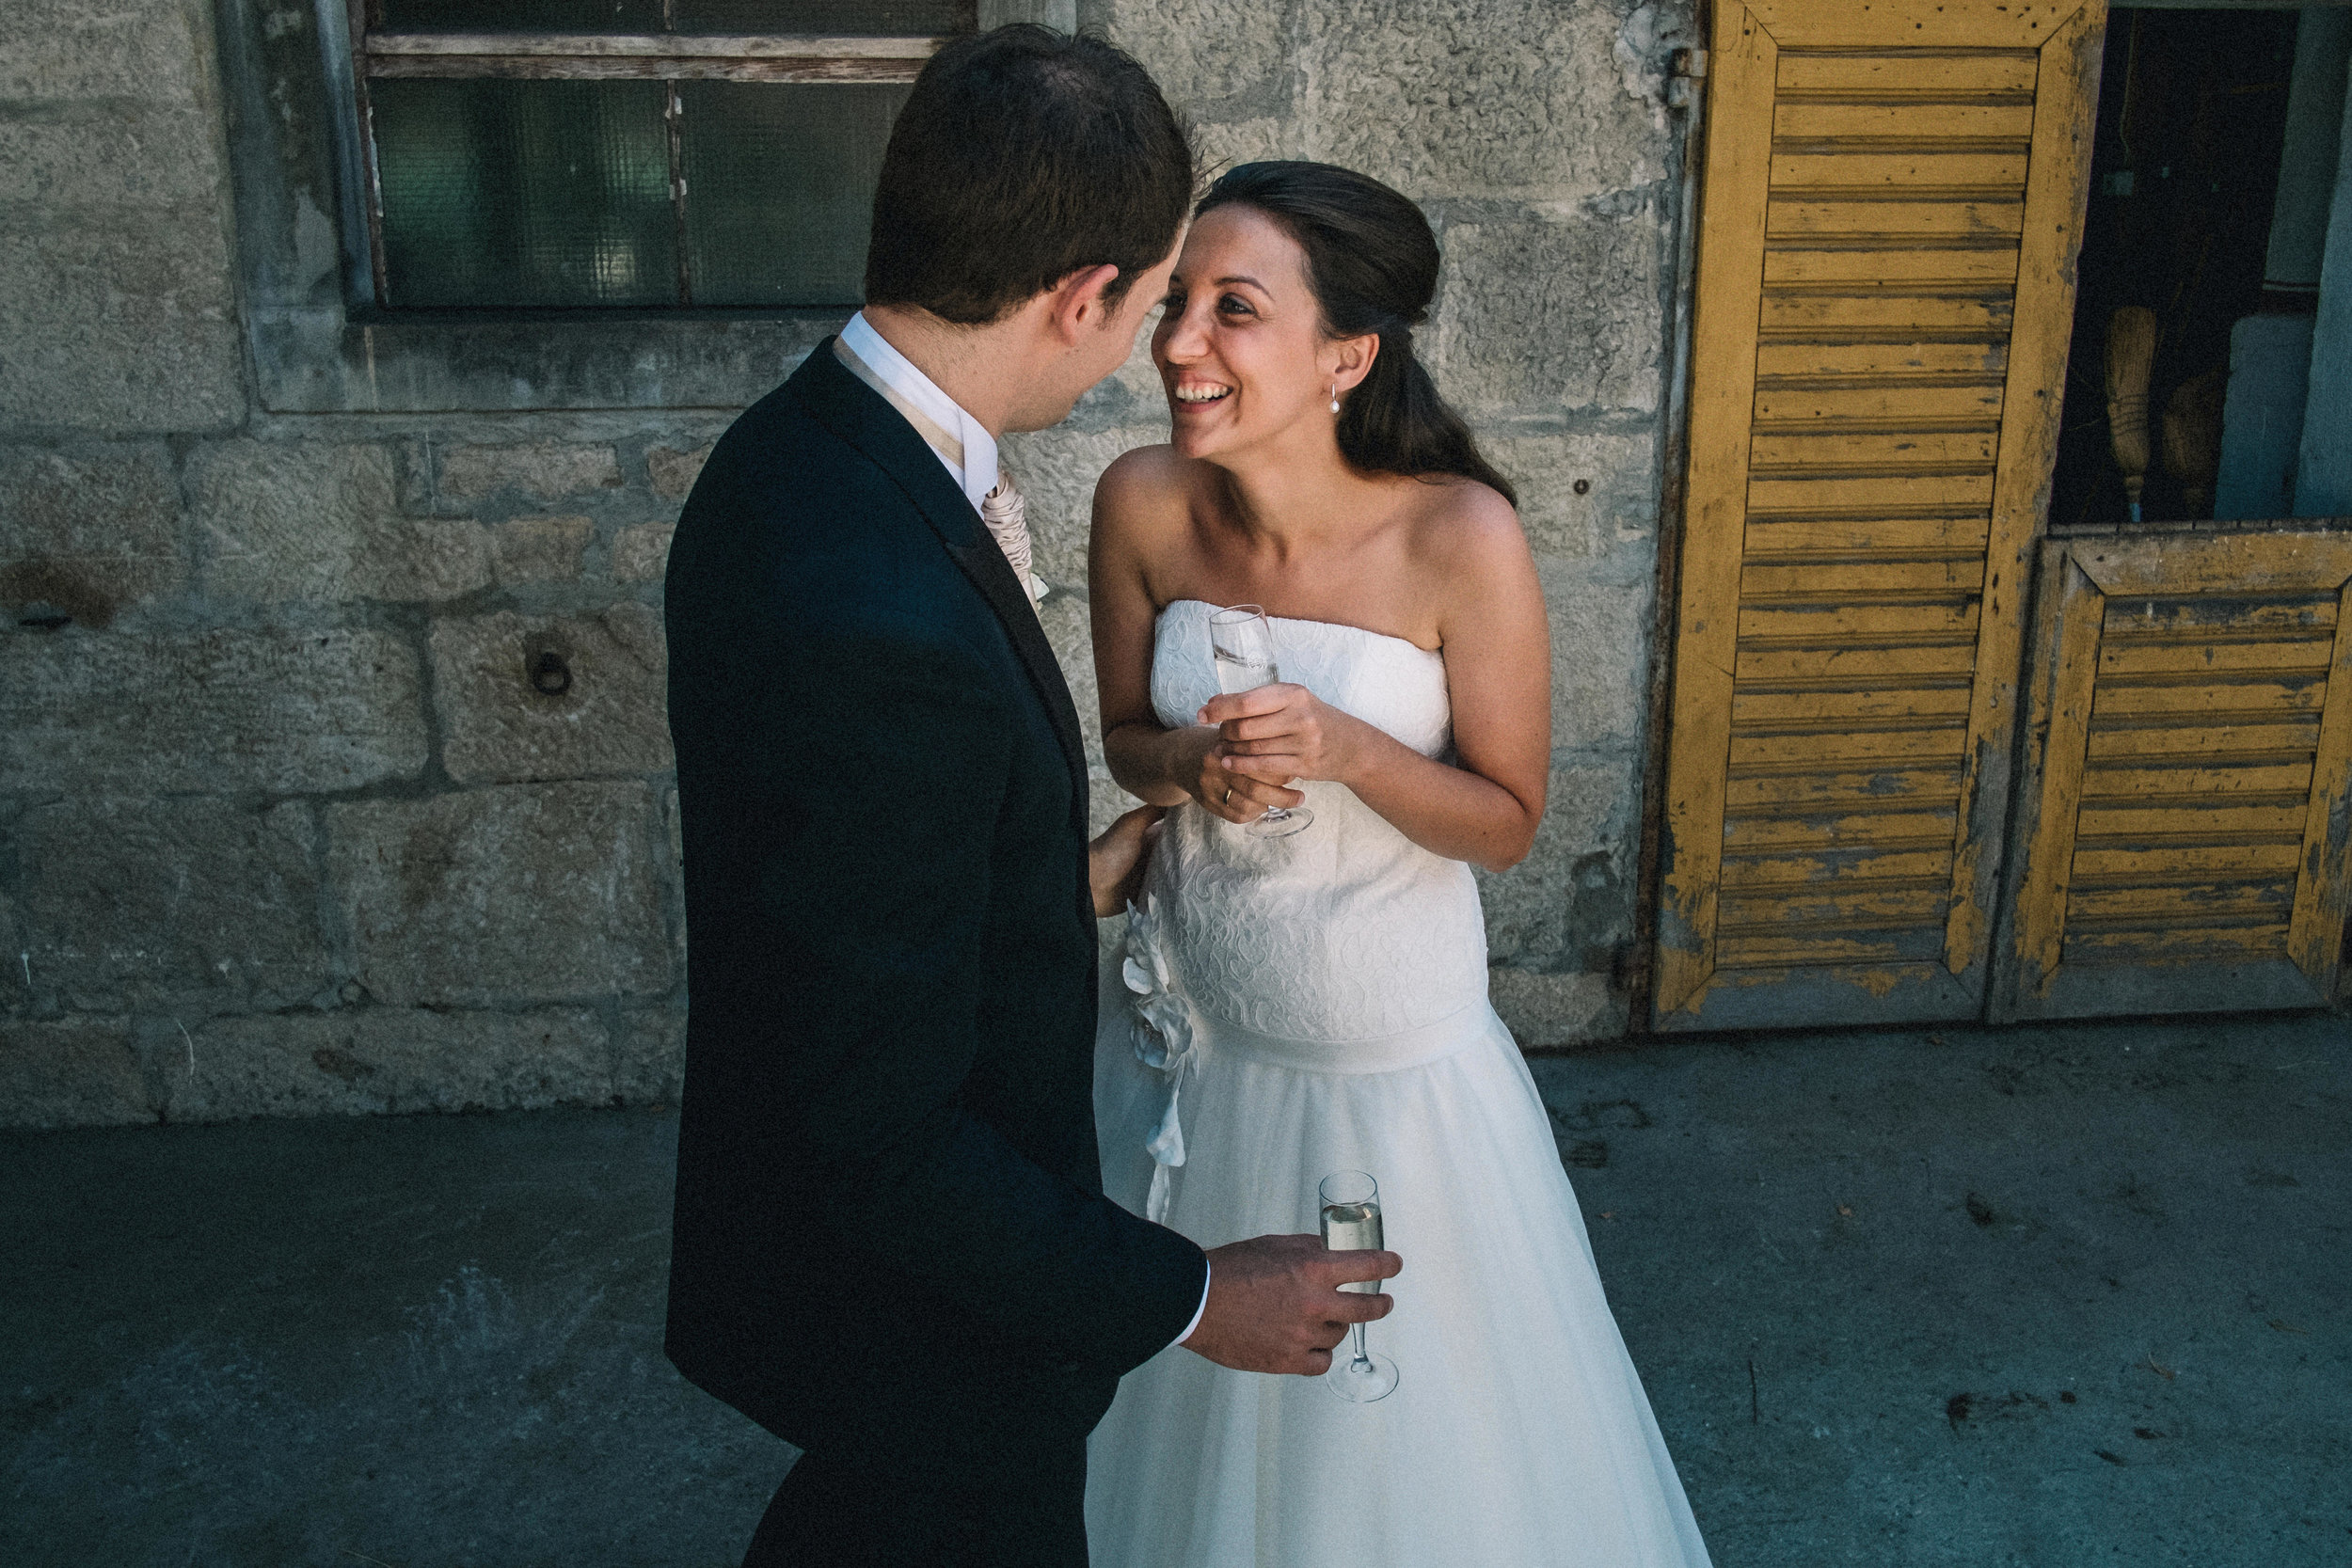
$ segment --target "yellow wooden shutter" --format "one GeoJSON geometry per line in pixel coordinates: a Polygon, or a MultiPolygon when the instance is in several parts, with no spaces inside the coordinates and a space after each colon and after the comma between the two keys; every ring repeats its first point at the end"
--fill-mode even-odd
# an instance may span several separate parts
{"type": "Polygon", "coordinates": [[[1693,340],[1690,455],[1668,755],[1656,1013],[1660,1027],[1970,1017],[1982,1005],[2018,684],[2023,592],[2056,441],[2104,14],[2103,0],[2052,6],[1836,0],[1724,0],[1714,20],[1693,340]]]}
{"type": "Polygon", "coordinates": [[[2352,536],[2335,531],[2080,538],[2045,545],[2024,804],[2011,937],[2000,944],[1994,1013],[2002,1018],[2310,1006],[2333,1000],[2345,930],[2352,752],[2352,536]]]}

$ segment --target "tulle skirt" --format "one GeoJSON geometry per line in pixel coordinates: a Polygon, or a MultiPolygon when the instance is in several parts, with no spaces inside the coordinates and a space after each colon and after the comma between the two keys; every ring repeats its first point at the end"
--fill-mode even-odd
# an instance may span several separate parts
{"type": "MultiPolygon", "coordinates": [[[[1345,1044],[1272,1040],[1202,1018],[1180,1095],[1184,1162],[1162,1175],[1165,1223],[1207,1247],[1268,1232],[1314,1232],[1319,1180],[1336,1170],[1367,1170],[1379,1180],[1388,1246],[1405,1259],[1391,1316],[1369,1326],[1370,1348],[1398,1364],[1399,1387],[1377,1403],[1348,1403],[1317,1380],[1234,1372],[1173,1347],[1128,1375],[1090,1443],[1086,1517],[1094,1568],[1687,1568],[1708,1560],[1672,1463],[1604,1297],[1582,1221],[1528,1069],[1508,1032],[1484,1000],[1409,1037],[1345,1044]]],[[[1098,1042],[1096,1103],[1109,1196],[1138,1213],[1150,1203],[1155,1162],[1145,1147],[1166,1116],[1167,1078],[1137,1060],[1124,1006],[1111,1006],[1098,1042]]]]}

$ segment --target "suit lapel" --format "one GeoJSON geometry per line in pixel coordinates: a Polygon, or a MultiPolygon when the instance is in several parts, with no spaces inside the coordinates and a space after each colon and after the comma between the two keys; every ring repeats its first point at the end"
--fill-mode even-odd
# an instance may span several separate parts
{"type": "Polygon", "coordinates": [[[909,497],[952,559],[999,620],[1047,712],[1071,773],[1078,821],[1088,821],[1088,773],[1081,730],[1074,704],[1038,614],[1011,567],[964,495],[952,483],[939,459],[897,410],[837,361],[829,337],[813,351],[787,384],[815,417],[874,462],[909,497]]]}

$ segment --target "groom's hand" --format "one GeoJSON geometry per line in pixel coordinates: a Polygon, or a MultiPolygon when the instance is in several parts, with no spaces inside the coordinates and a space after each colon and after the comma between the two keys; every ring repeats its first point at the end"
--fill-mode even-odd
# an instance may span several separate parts
{"type": "Polygon", "coordinates": [[[1341,1284],[1391,1278],[1402,1270],[1402,1258],[1388,1251],[1327,1251],[1314,1235],[1268,1235],[1210,1250],[1211,1284],[1200,1322],[1183,1345],[1217,1364],[1242,1370],[1318,1376],[1331,1366],[1331,1352],[1354,1323],[1384,1318],[1394,1307],[1390,1295],[1342,1291],[1341,1284]]]}
{"type": "Polygon", "coordinates": [[[1104,918],[1120,913],[1140,895],[1141,882],[1156,835],[1151,831],[1165,814],[1163,807],[1145,805],[1124,813],[1089,845],[1089,872],[1096,917],[1104,918]]]}

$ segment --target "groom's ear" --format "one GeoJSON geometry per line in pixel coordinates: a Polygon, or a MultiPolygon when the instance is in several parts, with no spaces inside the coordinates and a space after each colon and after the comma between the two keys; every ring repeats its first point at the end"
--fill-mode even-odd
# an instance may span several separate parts
{"type": "Polygon", "coordinates": [[[1073,347],[1091,333],[1101,330],[1117,318],[1120,301],[1108,293],[1120,277],[1120,267],[1106,263],[1075,270],[1062,277],[1048,293],[1050,302],[1048,319],[1053,330],[1073,347]]]}

